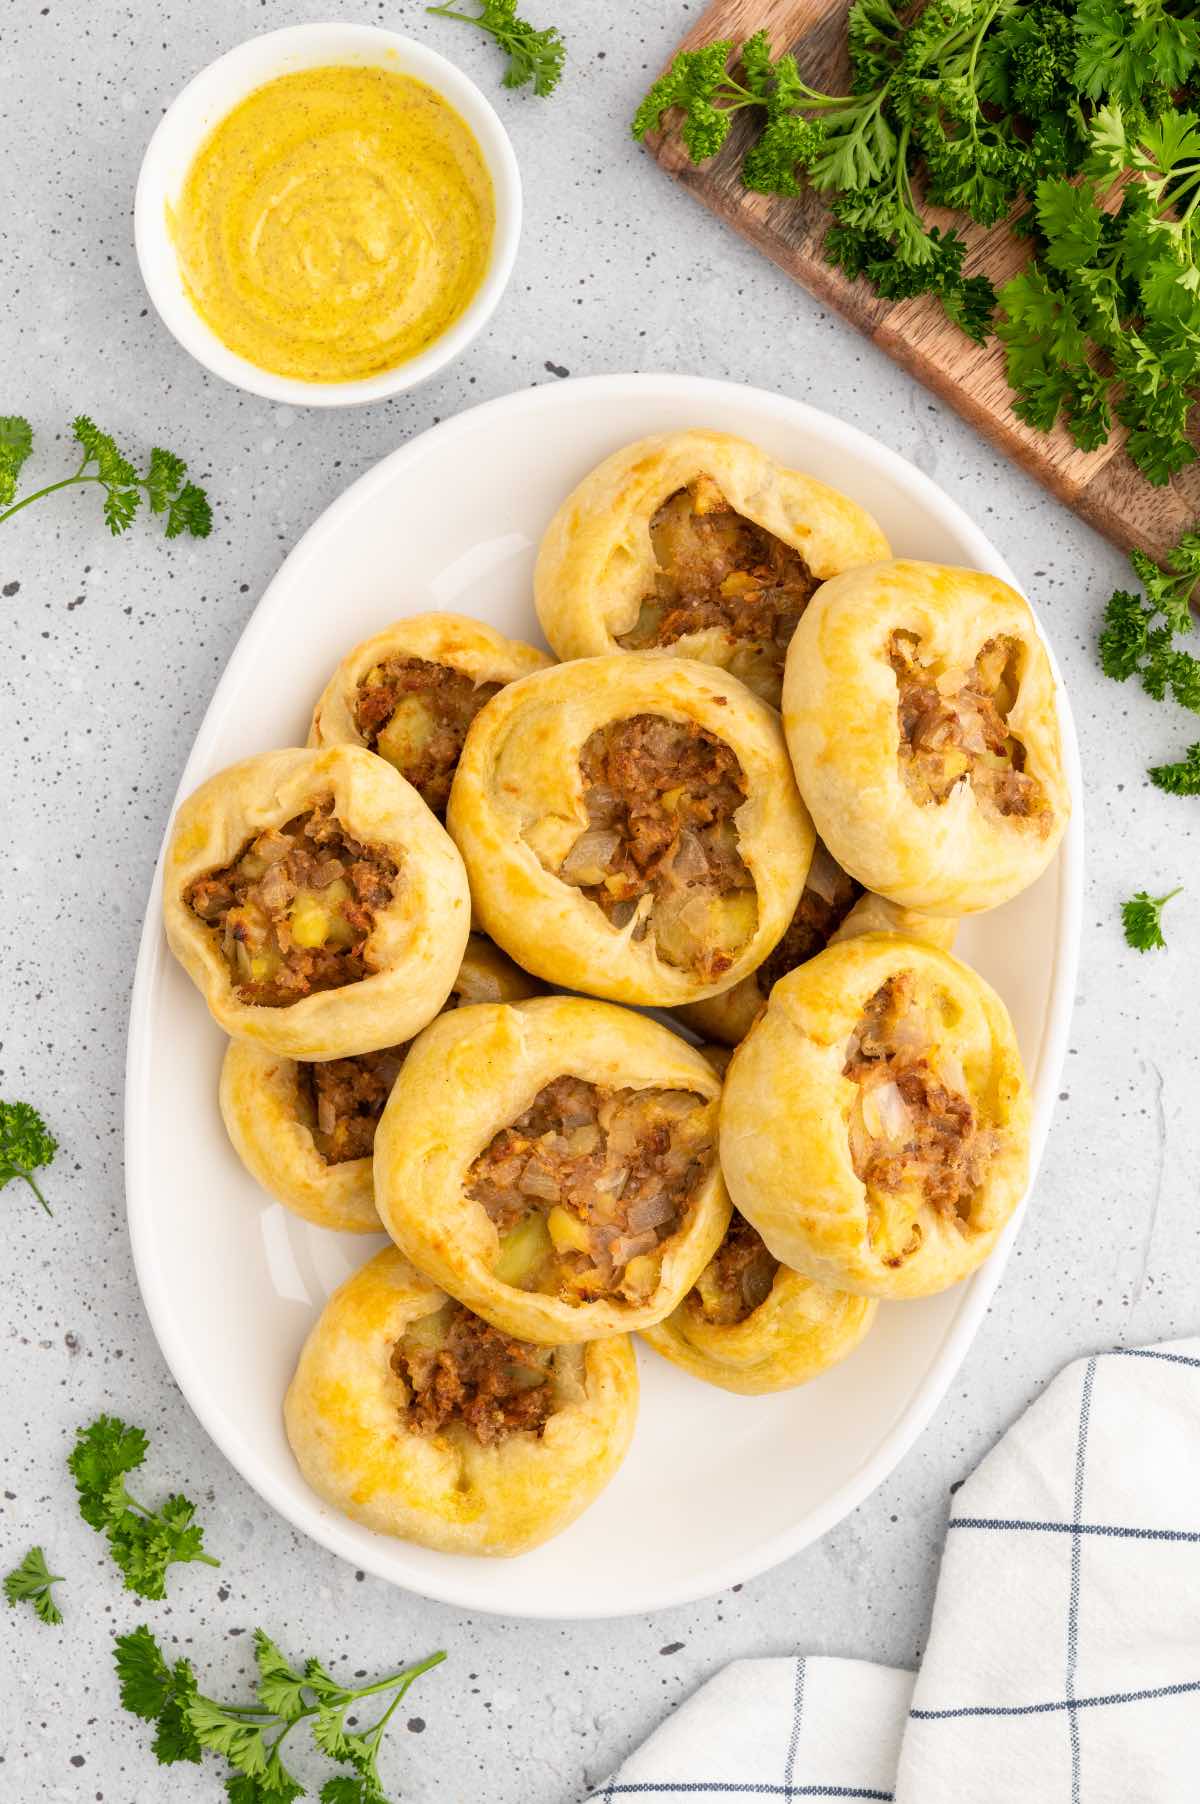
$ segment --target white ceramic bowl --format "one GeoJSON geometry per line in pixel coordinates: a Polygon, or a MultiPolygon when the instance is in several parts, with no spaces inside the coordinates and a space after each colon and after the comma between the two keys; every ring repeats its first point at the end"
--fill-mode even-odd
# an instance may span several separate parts
{"type": "Polygon", "coordinates": [[[177,340],[207,369],[235,385],[273,401],[320,407],[354,405],[384,398],[415,387],[459,356],[492,316],[510,276],[519,239],[522,208],[520,175],[511,143],[494,109],[475,84],[441,55],[402,35],[365,25],[326,23],[291,27],[252,38],[212,63],[192,79],[169,107],[149,142],[139,175],[135,205],[135,244],[142,276],[155,309],[177,340]],[[251,92],[279,76],[327,64],[377,65],[424,82],[450,102],[474,133],[492,177],[496,217],[491,259],[481,287],[462,315],[422,353],[374,377],[334,383],[309,382],[271,373],[230,350],[197,313],[186,291],[167,224],[167,207],[176,203],[195,154],[211,130],[251,92]]]}
{"type": "MultiPolygon", "coordinates": [[[[772,1396],[737,1397],[691,1379],[639,1344],[643,1399],[634,1443],[620,1472],[594,1506],[557,1539],[513,1561],[448,1555],[376,1534],[325,1505],[305,1484],[284,1437],[281,1402],[303,1340],[329,1294],[381,1243],[308,1225],[262,1192],[238,1161],[221,1126],[216,1089],[225,1040],[163,941],[157,880],[149,904],[132,999],[126,1091],[126,1173],[129,1225],[142,1294],[159,1344],[189,1404],[230,1461],[284,1518],[340,1557],[400,1585],[469,1609],[554,1618],[602,1617],[662,1608],[722,1589],[785,1559],[836,1523],[894,1468],[942,1399],[991,1299],[1019,1224],[1019,1210],[989,1261],[961,1286],[932,1297],[881,1306],[876,1326],[848,1360],[806,1387],[772,1396]]],[[[405,444],[364,475],[314,524],[280,569],[247,625],[210,704],[180,783],[185,794],[223,765],[274,745],[303,744],[313,702],[346,648],[399,616],[432,608],[465,611],[516,637],[539,639],[531,582],[536,543],[563,495],[606,454],[644,434],[700,426],[739,433],[847,492],[877,516],[898,555],[965,564],[1016,581],[983,531],[925,475],[878,441],[798,401],[731,383],[670,375],[613,375],[537,386],[456,416],[405,444]]],[[[1069,705],[1059,682],[1059,711],[1075,812],[1060,851],[1039,881],[1003,907],[964,922],[956,950],[993,983],[1010,1008],[1034,1092],[1033,1170],[1050,1126],[1068,1029],[1078,955],[1083,864],[1080,767],[1069,705]]]]}

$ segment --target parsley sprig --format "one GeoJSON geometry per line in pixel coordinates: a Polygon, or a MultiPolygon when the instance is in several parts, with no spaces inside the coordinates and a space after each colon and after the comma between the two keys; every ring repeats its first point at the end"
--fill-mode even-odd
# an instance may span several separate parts
{"type": "Polygon", "coordinates": [[[1165,907],[1181,890],[1181,885],[1161,897],[1152,897],[1145,891],[1139,891],[1122,905],[1122,916],[1125,939],[1131,947],[1142,952],[1164,948],[1166,944],[1162,931],[1162,914],[1165,907]]]}
{"type": "Polygon", "coordinates": [[[74,473],[16,499],[20,475],[34,447],[31,423],[19,416],[0,416],[0,524],[47,495],[75,486],[97,484],[103,489],[103,515],[114,536],[128,530],[144,499],[152,513],[164,516],[165,536],[170,539],[185,533],[203,539],[212,530],[211,508],[204,490],[186,479],[187,465],[180,457],[159,447],[153,448],[143,475],[118,447],[112,435],[102,432],[88,415],[78,415],[72,423],[71,432],[83,455],[74,473]]]}
{"type": "Polygon", "coordinates": [[[0,1102],[0,1190],[14,1178],[23,1179],[49,1216],[53,1213],[33,1173],[49,1165],[58,1149],[58,1143],[38,1111],[27,1102],[0,1102]]]}
{"type": "Polygon", "coordinates": [[[115,1654],[122,1705],[137,1716],[156,1725],[152,1748],[160,1763],[199,1762],[206,1750],[223,1756],[232,1770],[225,1784],[230,1804],[290,1804],[306,1795],[303,1786],[285,1766],[282,1745],[299,1724],[310,1721],[316,1746],[347,1771],[326,1780],[319,1793],[321,1804],[387,1804],[377,1766],[381,1741],[390,1719],[414,1681],[446,1658],[442,1651],[385,1678],[357,1688],[341,1686],[317,1659],[309,1659],[301,1670],[290,1665],[274,1641],[258,1628],[254,1642],[258,1676],[252,1704],[223,1704],[200,1693],[193,1668],[185,1657],[170,1664],[146,1625],[116,1639],[115,1654]],[[374,1724],[362,1731],[347,1719],[352,1707],[389,1691],[392,1697],[374,1724]]]}
{"type": "Polygon", "coordinates": [[[49,1572],[43,1548],[38,1544],[30,1548],[20,1563],[8,1573],[3,1582],[3,1593],[11,1606],[23,1601],[30,1603],[37,1616],[43,1623],[55,1625],[62,1622],[62,1614],[53,1596],[52,1585],[63,1581],[63,1576],[49,1572]]]}
{"type": "Polygon", "coordinates": [[[1200,658],[1176,645],[1176,637],[1192,633],[1190,595],[1200,576],[1200,531],[1186,532],[1160,568],[1145,552],[1134,549],[1130,559],[1145,595],[1123,590],[1114,591],[1106,606],[1099,641],[1100,663],[1106,675],[1120,682],[1136,675],[1147,693],[1158,701],[1170,697],[1190,711],[1200,712],[1200,658]]]}
{"type": "Polygon", "coordinates": [[[1155,786],[1167,793],[1182,796],[1200,795],[1200,741],[1190,746],[1182,760],[1150,767],[1148,774],[1155,786]]]}
{"type": "Polygon", "coordinates": [[[195,1506],[182,1495],[171,1494],[157,1511],[151,1511],[130,1495],[124,1479],[144,1462],[149,1445],[144,1431],[104,1414],[79,1433],[67,1463],[76,1483],[80,1513],[89,1525],[106,1535],[112,1557],[124,1575],[125,1588],[153,1601],[164,1597],[167,1568],[172,1564],[198,1561],[214,1567],[221,1563],[203,1550],[203,1529],[194,1522],[195,1506]]]}
{"type": "Polygon", "coordinates": [[[446,4],[427,6],[426,12],[470,24],[490,34],[509,57],[502,84],[508,88],[518,88],[532,81],[535,95],[546,96],[552,93],[560,81],[566,54],[566,45],[557,27],[536,28],[516,15],[516,0],[480,0],[482,10],[477,14],[464,13],[446,4]]]}

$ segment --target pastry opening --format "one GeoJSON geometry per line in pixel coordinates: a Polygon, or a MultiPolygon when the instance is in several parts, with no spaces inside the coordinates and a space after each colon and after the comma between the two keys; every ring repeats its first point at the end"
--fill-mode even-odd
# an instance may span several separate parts
{"type": "Polygon", "coordinates": [[[230,865],[200,876],[189,885],[183,901],[217,936],[240,1002],[255,1006],[288,1007],[310,995],[343,987],[373,973],[369,944],[377,912],[392,902],[399,873],[397,859],[352,837],[337,818],[331,797],[323,799],[279,828],[270,827],[252,839],[230,865]]]}
{"type": "Polygon", "coordinates": [[[564,1075],[542,1088],[522,1116],[495,1135],[466,1173],[466,1195],[484,1206],[501,1239],[493,1276],[511,1287],[548,1294],[577,1305],[604,1298],[641,1306],[658,1290],[665,1244],[687,1226],[696,1192],[715,1158],[715,1107],[693,1092],[658,1088],[610,1090],[564,1075]]]}
{"type": "Polygon", "coordinates": [[[582,1395],[582,1359],[576,1348],[542,1347],[508,1336],[459,1304],[451,1302],[412,1323],[392,1347],[389,1367],[405,1386],[406,1396],[400,1412],[403,1425],[412,1435],[432,1436],[457,1426],[487,1448],[518,1434],[541,1436],[548,1421],[574,1391],[582,1395]]]}
{"type": "Polygon", "coordinates": [[[597,904],[616,928],[631,926],[635,941],[651,933],[659,959],[697,974],[705,983],[720,979],[757,931],[758,909],[755,882],[741,855],[734,817],[749,790],[737,756],[725,742],[695,724],[644,712],[605,725],[589,735],[579,755],[588,825],[567,852],[556,874],[597,904]]]}
{"type": "Polygon", "coordinates": [[[780,1264],[770,1253],[758,1232],[736,1209],[722,1243],[687,1298],[687,1306],[712,1325],[737,1326],[755,1313],[770,1296],[780,1264]]]}
{"type": "Polygon", "coordinates": [[[841,869],[818,839],[815,847],[804,889],[792,919],[782,938],[754,974],[754,979],[761,994],[766,998],[779,979],[822,952],[864,891],[863,886],[841,869]]]}
{"type": "Polygon", "coordinates": [[[497,682],[476,683],[470,676],[446,664],[396,654],[373,666],[359,682],[354,707],[355,724],[368,748],[387,760],[416,788],[435,815],[443,816],[466,734],[478,711],[504,686],[497,682]]]}
{"type": "Polygon", "coordinates": [[[376,1128],[408,1049],[406,1045],[329,1061],[298,1063],[297,1068],[301,1100],[318,1151],[329,1165],[372,1156],[376,1128]]]}
{"type": "Polygon", "coordinates": [[[650,538],[657,565],[653,588],[642,600],[636,621],[616,642],[627,650],[641,650],[674,644],[685,636],[714,628],[724,634],[732,649],[726,666],[743,680],[780,687],[788,646],[797,624],[818,583],[799,552],[736,511],[710,476],[701,474],[666,500],[650,520],[650,538]]]}
{"type": "Polygon", "coordinates": [[[966,1229],[996,1141],[995,1132],[980,1122],[961,1063],[950,1047],[937,1045],[928,1010],[918,998],[914,973],[907,969],[890,976],[869,999],[848,1040],[843,1074],[858,1086],[849,1115],[849,1144],[854,1171],[867,1190],[869,1238],[886,1266],[898,1267],[919,1249],[923,1232],[917,1217],[926,1206],[966,1229]]]}
{"type": "Polygon", "coordinates": [[[887,654],[898,683],[899,765],[909,790],[921,804],[942,804],[960,782],[968,781],[982,805],[1007,820],[1027,821],[1043,834],[1051,828],[1050,808],[1041,784],[1026,769],[1026,747],[1009,729],[1008,718],[1019,692],[1025,649],[1019,640],[1001,634],[986,641],[969,668],[948,668],[921,660],[919,634],[901,629],[891,633],[887,654]]]}

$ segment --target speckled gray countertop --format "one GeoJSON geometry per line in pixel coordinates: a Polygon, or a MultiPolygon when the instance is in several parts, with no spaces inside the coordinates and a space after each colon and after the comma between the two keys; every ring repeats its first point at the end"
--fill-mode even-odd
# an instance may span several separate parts
{"type": "Polygon", "coordinates": [[[52,1175],[53,1222],[15,1184],[2,1193],[4,1255],[0,1570],[40,1539],[68,1575],[69,1629],[49,1631],[23,1611],[0,1611],[0,1800],[210,1800],[220,1793],[215,1770],[155,1768],[137,1724],[117,1711],[109,1638],[138,1619],[94,1534],[77,1517],[62,1463],[76,1425],[107,1407],[146,1425],[153,1437],[151,1489],[179,1485],[196,1497],[223,1568],[181,1567],[149,1620],[234,1695],[259,1622],[291,1650],[385,1672],[396,1656],[446,1646],[453,1664],[416,1689],[385,1766],[406,1797],[443,1804],[572,1804],[666,1711],[731,1656],[803,1650],[915,1663],[926,1631],[949,1491],[1061,1364],[1080,1351],[1200,1328],[1200,1129],[1195,1058],[1200,932],[1196,805],[1160,796],[1145,780],[1146,763],[1181,754],[1195,723],[1101,678],[1093,654],[1097,614],[1124,561],[929,395],[673,187],[629,141],[626,123],[645,83],[695,12],[679,2],[533,5],[568,31],[572,62],[551,102],[501,92],[491,44],[411,3],[337,8],[319,0],[137,0],[8,0],[1,31],[0,410],[29,414],[40,437],[35,474],[57,474],[67,421],[83,408],[137,447],[161,438],[191,458],[219,511],[209,542],[166,545],[144,528],[111,541],[93,495],[70,494],[15,518],[0,534],[0,810],[4,872],[0,913],[0,1094],[39,1103],[63,1141],[52,1175]],[[286,1528],[227,1465],[183,1405],[148,1329],[123,1226],[121,1102],[125,1023],[140,920],[171,794],[214,685],[259,594],[296,537],[353,477],[436,419],[529,384],[627,368],[704,372],[791,392],[870,430],[920,466],[981,522],[1041,607],[1075,703],[1087,783],[1089,869],[1081,984],[1058,1112],[1030,1216],[981,1333],[931,1426],[890,1479],[851,1518],[782,1568],[710,1601],[643,1619],[561,1626],[469,1617],[366,1579],[286,1528]],[[141,151],[166,102],[192,72],[252,32],[335,13],[425,35],[491,91],[514,139],[526,183],[526,226],[515,277],[491,328],[455,370],[413,396],[359,411],[297,412],[247,397],[203,374],[149,313],[132,249],[131,202],[141,151]],[[1140,959],[1122,946],[1119,899],[1192,876],[1171,914],[1172,951],[1140,959]]]}

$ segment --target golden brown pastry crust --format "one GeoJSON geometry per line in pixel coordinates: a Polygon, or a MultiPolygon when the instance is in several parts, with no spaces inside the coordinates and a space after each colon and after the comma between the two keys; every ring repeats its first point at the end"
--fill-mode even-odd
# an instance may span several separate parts
{"type": "Polygon", "coordinates": [[[404,617],[353,648],[339,664],[315,705],[308,741],[309,746],[337,744],[366,745],[356,723],[355,712],[359,683],[375,666],[394,655],[445,666],[466,676],[475,684],[507,683],[553,663],[549,655],[523,642],[511,640],[479,620],[451,612],[430,612],[404,617]]]}
{"type": "MultiPolygon", "coordinates": [[[[860,506],[820,481],[779,464],[753,443],[716,431],[694,430],[646,438],[615,452],[585,478],[558,509],[541,544],[535,574],[535,602],[544,633],[560,658],[570,659],[623,651],[617,640],[634,626],[643,597],[653,589],[657,564],[650,538],[650,522],[665,501],[702,475],[711,477],[735,511],[801,553],[814,577],[822,581],[854,566],[888,557],[890,548],[879,526],[860,506]]],[[[650,655],[691,658],[726,668],[738,645],[720,628],[709,627],[654,650],[650,655]]],[[[746,678],[770,703],[778,705],[778,684],[748,671],[746,678]]]]}
{"type": "Polygon", "coordinates": [[[823,585],[810,602],[789,647],[783,694],[785,732],[799,784],[818,830],[834,858],[867,888],[909,908],[955,916],[1002,904],[1036,879],[1047,866],[1065,830],[1070,810],[1052,671],[1028,605],[1012,588],[991,575],[950,566],[900,560],[851,571],[823,585]],[[1007,722],[1025,749],[1025,771],[1039,783],[1047,805],[1044,817],[1005,815],[979,799],[971,780],[959,780],[943,802],[919,800],[906,783],[899,760],[898,677],[889,660],[890,636],[897,631],[917,635],[921,659],[949,672],[966,672],[989,639],[1008,637],[1020,648],[1019,687],[1007,722]]]}
{"type": "Polygon", "coordinates": [[[693,1291],[666,1320],[642,1331],[642,1336],[657,1353],[693,1376],[728,1391],[749,1395],[779,1391],[805,1384],[848,1356],[869,1332],[878,1307],[875,1300],[825,1288],[780,1265],[768,1298],[743,1321],[728,1325],[707,1320],[699,1308],[693,1291]]]}
{"type": "Polygon", "coordinates": [[[479,714],[468,735],[452,791],[447,824],[468,866],[479,925],[521,964],[549,982],[624,1002],[672,1006],[714,993],[761,963],[784,931],[798,902],[815,839],[791,775],[776,714],[733,677],[695,661],[625,654],[558,665],[506,687],[479,714]],[[636,920],[615,928],[598,905],[554,873],[588,822],[579,754],[592,731],[642,712],[697,726],[725,742],[737,756],[749,790],[735,815],[740,852],[758,891],[757,927],[731,966],[715,982],[659,957],[652,931],[635,940],[636,920]]]}
{"type": "Polygon", "coordinates": [[[440,1309],[446,1297],[416,1272],[393,1247],[371,1260],[332,1296],[309,1335],[284,1402],[285,1424],[294,1455],[309,1485],[330,1505],[374,1530],[450,1553],[505,1556],[529,1550],[562,1530],[592,1503],[617,1470],[632,1437],[639,1395],[636,1363],[627,1337],[612,1337],[561,1351],[571,1370],[574,1397],[550,1417],[541,1435],[520,1431],[493,1445],[483,1445],[463,1431],[413,1435],[401,1420],[408,1389],[390,1366],[391,1349],[411,1323],[440,1309]]]}
{"type": "Polygon", "coordinates": [[[1001,1000],[979,976],[948,953],[889,935],[873,934],[832,946],[776,984],[765,1013],[732,1058],[723,1093],[720,1142],[722,1167],[734,1202],[779,1260],[829,1288],[882,1297],[912,1297],[939,1291],[965,1277],[985,1259],[1022,1196],[1027,1181],[1030,1111],[1028,1090],[1010,1019],[1001,1000]],[[859,1087],[843,1074],[849,1039],[871,998],[896,972],[913,972],[919,997],[930,1006],[940,1046],[957,1057],[978,1119],[995,1133],[995,1146],[965,1217],[921,1203],[915,1210],[878,1191],[871,1201],[852,1164],[848,1125],[859,1087]],[[919,1246],[891,1263],[878,1245],[905,1246],[910,1218],[920,1229],[919,1246]]]}
{"type": "MultiPolygon", "coordinates": [[[[886,899],[866,892],[854,904],[839,927],[830,935],[829,945],[870,932],[891,932],[951,951],[959,923],[955,917],[930,915],[902,908],[886,899]]],[[[673,1011],[691,1030],[731,1048],[746,1037],[767,1002],[753,973],[729,990],[673,1011]]]]}
{"type": "Polygon", "coordinates": [[[389,764],[358,747],[335,746],[319,750],[289,749],[257,755],[214,775],[180,805],[164,859],[163,910],[168,943],[227,1033],[293,1058],[324,1059],[376,1050],[411,1039],[443,1006],[461,962],[470,924],[470,898],[463,864],[451,840],[411,787],[389,764]],[[373,974],[357,982],[304,997],[289,1007],[257,1006],[241,1002],[215,932],[194,913],[184,898],[192,881],[226,866],[265,828],[281,826],[330,794],[340,823],[362,843],[392,851],[401,866],[392,901],[377,912],[366,950],[373,974]]]}
{"type": "MultiPolygon", "coordinates": [[[[330,1163],[318,1148],[310,1125],[311,1110],[301,1093],[302,1064],[245,1041],[230,1040],[222,1067],[219,1097],[222,1116],[235,1151],[256,1181],[291,1211],[318,1226],[349,1232],[380,1233],[384,1230],[374,1204],[373,1164],[371,1156],[330,1163]]],[[[516,1001],[538,994],[539,986],[480,935],[471,935],[447,1007],[497,1000],[516,1001]]]]}
{"type": "Polygon", "coordinates": [[[414,1042],[377,1129],[375,1144],[375,1200],[385,1227],[406,1255],[447,1292],[508,1334],[543,1344],[577,1341],[645,1326],[669,1314],[713,1255],[729,1223],[730,1205],[716,1157],[694,1191],[682,1227],[662,1242],[660,1282],[643,1306],[610,1297],[579,1303],[505,1284],[493,1273],[501,1241],[484,1205],[465,1195],[466,1173],[498,1132],[519,1118],[543,1088],[565,1074],[605,1089],[682,1089],[715,1103],[720,1081],[703,1056],[663,1026],[639,1014],[583,998],[551,996],[513,1005],[485,1005],[444,1015],[414,1042]]]}

